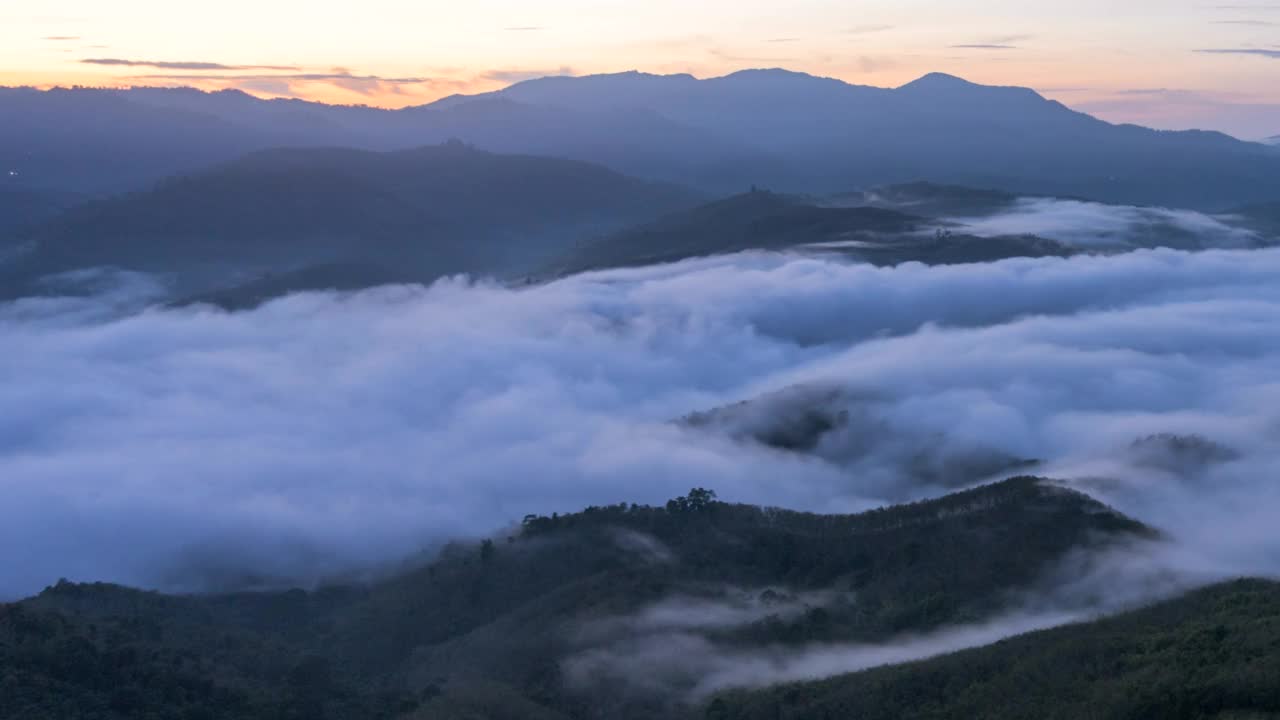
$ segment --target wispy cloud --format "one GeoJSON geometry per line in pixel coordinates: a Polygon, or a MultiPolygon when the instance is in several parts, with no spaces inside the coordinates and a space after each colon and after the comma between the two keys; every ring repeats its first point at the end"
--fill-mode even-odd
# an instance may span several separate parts
{"type": "Polygon", "coordinates": [[[480,79],[497,82],[509,82],[513,83],[550,76],[572,76],[576,74],[573,68],[565,65],[557,69],[495,69],[486,71],[480,74],[480,79]]]}
{"type": "Polygon", "coordinates": [[[890,25],[860,25],[849,29],[845,32],[848,34],[860,35],[861,34],[869,34],[887,31],[893,29],[894,26],[890,25]]]}
{"type": "Polygon", "coordinates": [[[282,74],[241,74],[237,73],[219,74],[170,73],[133,76],[129,80],[161,80],[179,82],[199,82],[220,81],[230,83],[237,87],[280,95],[297,95],[292,86],[296,83],[308,83],[313,82],[326,83],[348,91],[367,96],[387,93],[399,95],[404,86],[441,84],[437,79],[426,77],[393,77],[354,74],[341,67],[328,72],[302,72],[282,74]]]}
{"type": "Polygon", "coordinates": [[[1009,34],[984,38],[975,42],[950,45],[949,48],[958,49],[1001,50],[1013,50],[1020,49],[1019,43],[1033,38],[1031,34],[1009,34]]]}
{"type": "Polygon", "coordinates": [[[1199,49],[1194,52],[1204,54],[1231,55],[1249,55],[1275,59],[1280,59],[1280,49],[1244,48],[1215,48],[1211,49],[1199,49]]]}
{"type": "Polygon", "coordinates": [[[62,42],[65,41],[76,41],[81,39],[81,36],[47,36],[41,39],[48,41],[62,42]]]}
{"type": "Polygon", "coordinates": [[[544,30],[545,28],[541,26],[514,26],[510,27],[505,27],[504,30],[514,32],[531,32],[544,30]]]}
{"type": "Polygon", "coordinates": [[[114,58],[87,58],[79,61],[83,64],[126,67],[147,67],[170,70],[201,71],[227,71],[260,70],[281,71],[288,72],[301,70],[295,66],[251,65],[229,65],[221,63],[204,61],[161,61],[114,58]]]}

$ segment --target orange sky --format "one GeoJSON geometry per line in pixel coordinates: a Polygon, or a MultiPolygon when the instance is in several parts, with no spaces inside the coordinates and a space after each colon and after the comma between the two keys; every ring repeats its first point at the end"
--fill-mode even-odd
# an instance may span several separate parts
{"type": "Polygon", "coordinates": [[[207,89],[234,87],[259,95],[395,107],[426,102],[448,94],[496,89],[523,78],[546,74],[579,74],[635,69],[713,76],[744,68],[779,66],[864,84],[897,86],[929,71],[945,71],[985,83],[1024,85],[1104,118],[1173,128],[1209,127],[1252,138],[1280,133],[1280,4],[1244,3],[1228,6],[1169,0],[1039,0],[863,0],[794,0],[786,3],[757,0],[475,0],[465,4],[418,0],[374,0],[340,4],[295,0],[224,0],[218,3],[151,0],[59,0],[56,13],[44,7],[0,9],[0,85],[190,85],[207,89]]]}

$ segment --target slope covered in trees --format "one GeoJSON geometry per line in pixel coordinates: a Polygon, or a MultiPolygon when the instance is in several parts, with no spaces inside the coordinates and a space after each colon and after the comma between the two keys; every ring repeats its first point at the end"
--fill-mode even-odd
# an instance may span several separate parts
{"type": "Polygon", "coordinates": [[[429,280],[443,274],[479,270],[497,273],[566,250],[578,238],[609,231],[694,203],[696,196],[680,188],[632,179],[600,167],[574,161],[491,154],[457,143],[392,153],[336,149],[302,149],[261,152],[207,171],[167,180],[152,190],[89,203],[23,234],[36,248],[1,271],[19,279],[77,268],[107,265],[174,275],[189,292],[250,280],[267,272],[290,272],[316,265],[354,264],[387,268],[408,279],[429,280]]]}
{"type": "Polygon", "coordinates": [[[993,615],[1007,606],[1011,592],[1035,583],[1067,553],[1150,536],[1150,531],[1082,496],[1027,477],[932,501],[849,516],[819,515],[723,503],[701,490],[659,508],[625,505],[597,508],[566,516],[530,517],[508,537],[448,546],[435,561],[372,584],[303,591],[171,596],[110,586],[60,583],[35,598],[2,609],[0,624],[0,716],[39,718],[211,717],[448,718],[487,717],[601,718],[683,717],[701,710],[684,702],[697,677],[677,677],[660,691],[637,692],[626,677],[611,684],[581,686],[566,674],[568,660],[628,642],[617,634],[664,603],[679,601],[732,609],[735,620],[685,628],[703,641],[728,648],[799,647],[811,642],[872,641],[993,615]]]}
{"type": "Polygon", "coordinates": [[[1218,585],[1159,605],[1099,621],[1043,631],[931,660],[752,693],[729,693],[709,704],[705,717],[720,720],[796,720],[846,718],[869,720],[945,719],[966,720],[970,718],[1060,720],[1083,718],[1267,718],[1280,716],[1280,685],[1276,679],[1280,654],[1280,584],[1250,580],[1218,585]]]}
{"type": "Polygon", "coordinates": [[[947,222],[905,211],[939,213],[961,207],[989,212],[997,210],[982,194],[971,200],[921,202],[917,209],[904,188],[901,195],[862,193],[825,200],[756,190],[669,215],[657,221],[577,246],[555,268],[561,272],[643,265],[752,250],[789,250],[838,253],[852,259],[884,265],[913,261],[937,264],[980,262],[1013,257],[1067,256],[1074,251],[1058,242],[1032,236],[976,237],[951,231],[947,222]]]}

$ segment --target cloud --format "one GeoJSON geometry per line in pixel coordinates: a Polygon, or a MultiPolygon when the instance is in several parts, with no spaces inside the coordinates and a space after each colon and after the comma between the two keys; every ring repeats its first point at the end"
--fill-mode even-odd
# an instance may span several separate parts
{"type": "Polygon", "coordinates": [[[1275,59],[1280,59],[1280,50],[1274,50],[1254,48],[1221,48],[1217,49],[1199,49],[1194,52],[1204,54],[1233,55],[1249,55],[1275,59]]]}
{"type": "Polygon", "coordinates": [[[83,39],[79,36],[47,36],[42,39],[49,41],[60,42],[73,41],[77,41],[83,39]]]}
{"type": "Polygon", "coordinates": [[[292,66],[252,65],[228,65],[214,62],[196,61],[155,61],[112,58],[89,58],[79,61],[84,64],[130,67],[149,67],[168,70],[209,71],[271,70],[288,72],[300,70],[292,66]]]}
{"type": "Polygon", "coordinates": [[[206,572],[300,582],[398,560],[445,538],[486,533],[524,516],[621,501],[660,503],[695,486],[714,487],[725,499],[839,513],[939,493],[938,484],[901,471],[897,459],[941,445],[953,457],[981,451],[1043,460],[1043,470],[1089,490],[1181,541],[1170,564],[1236,574],[1275,572],[1280,543],[1270,530],[1280,497],[1267,483],[1280,467],[1277,445],[1280,345],[1280,250],[1188,252],[1168,250],[932,268],[914,264],[882,269],[798,256],[755,254],[580,276],[520,290],[454,279],[426,288],[387,288],[352,295],[304,294],[235,315],[200,308],[136,310],[156,291],[125,276],[107,304],[90,297],[31,298],[0,306],[0,343],[24,350],[0,356],[0,490],[0,544],[25,549],[0,566],[0,595],[28,594],[61,576],[171,588],[199,588],[206,572]],[[810,452],[786,452],[730,433],[673,422],[692,413],[803,387],[838,388],[834,403],[895,439],[893,450],[860,452],[858,432],[831,432],[810,452]],[[1170,473],[1132,442],[1164,433],[1203,437],[1237,453],[1187,476],[1170,473]]]}
{"type": "Polygon", "coordinates": [[[572,76],[576,74],[573,68],[566,66],[552,70],[543,70],[497,69],[486,71],[479,76],[483,79],[491,81],[515,83],[538,78],[556,76],[572,76]]]}
{"type": "Polygon", "coordinates": [[[520,32],[528,32],[544,30],[546,28],[539,26],[514,26],[504,28],[505,31],[520,32]]]}
{"type": "Polygon", "coordinates": [[[1211,24],[1222,25],[1252,26],[1259,27],[1268,27],[1275,26],[1276,22],[1260,20],[1219,20],[1215,21],[1211,21],[1211,24]]]}
{"type": "Polygon", "coordinates": [[[1009,50],[1021,49],[1018,44],[1035,37],[1029,34],[1011,34],[988,37],[973,43],[957,44],[947,46],[953,49],[1009,50]]]}
{"type": "MultiPolygon", "coordinates": [[[[1091,202],[1045,198],[1032,198],[1018,200],[1011,210],[990,217],[956,219],[966,232],[982,236],[1017,235],[1035,235],[1059,241],[1078,248],[1117,250],[1158,246],[1200,249],[1215,247],[1253,248],[1264,241],[1255,232],[1234,226],[1222,219],[1193,211],[1150,207],[1114,206],[1091,202]]],[[[1141,91],[1145,93],[1161,93],[1166,91],[1141,91]]]]}
{"type": "Polygon", "coordinates": [[[928,634],[899,636],[881,644],[811,646],[799,649],[773,648],[743,648],[720,644],[699,634],[674,632],[639,636],[618,644],[584,651],[568,659],[564,664],[568,681],[575,687],[622,686],[668,698],[683,690],[687,700],[696,702],[729,688],[759,687],[831,676],[890,664],[905,663],[994,642],[1016,635],[1084,619],[1080,614],[1063,612],[1051,614],[1020,614],[997,617],[989,621],[948,628],[928,634]],[[691,679],[696,679],[692,687],[686,687],[691,679]]]}
{"type": "Polygon", "coordinates": [[[129,80],[159,80],[179,82],[200,82],[219,81],[231,83],[238,87],[283,95],[298,95],[292,86],[296,83],[326,83],[362,95],[371,96],[379,94],[400,92],[404,86],[419,85],[433,85],[454,86],[456,81],[424,77],[389,77],[374,75],[359,75],[342,68],[335,68],[328,72],[307,72],[272,74],[249,73],[217,74],[166,73],[131,76],[129,80]]]}

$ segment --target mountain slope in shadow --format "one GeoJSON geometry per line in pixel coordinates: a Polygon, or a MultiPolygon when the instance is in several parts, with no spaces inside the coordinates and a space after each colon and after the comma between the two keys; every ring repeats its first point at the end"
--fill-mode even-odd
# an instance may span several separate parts
{"type": "Polygon", "coordinates": [[[268,273],[289,273],[320,265],[382,268],[399,277],[424,281],[453,272],[501,273],[562,252],[578,237],[597,234],[693,203],[697,195],[677,187],[633,179],[597,166],[566,160],[492,154],[454,143],[391,153],[338,149],[294,149],[263,151],[201,173],[169,179],[152,190],[88,203],[24,234],[35,249],[0,271],[27,278],[80,268],[106,265],[171,275],[188,294],[250,280],[268,273]]]}
{"type": "Polygon", "coordinates": [[[740,648],[799,647],[811,642],[873,641],[999,613],[1015,591],[1036,583],[1067,554],[1152,536],[1151,531],[1089,499],[1031,478],[1019,478],[927,502],[847,516],[821,515],[722,503],[700,489],[659,508],[620,504],[562,516],[526,518],[521,528],[491,541],[455,543],[430,562],[374,583],[301,591],[174,596],[103,585],[58,584],[22,603],[0,607],[0,664],[7,674],[0,715],[48,718],[184,713],[186,717],[308,717],[353,718],[430,717],[684,718],[700,714],[683,696],[700,678],[675,674],[650,692],[623,680],[580,686],[566,672],[566,660],[643,639],[656,610],[676,604],[700,607],[678,629],[699,641],[740,648]]]}

